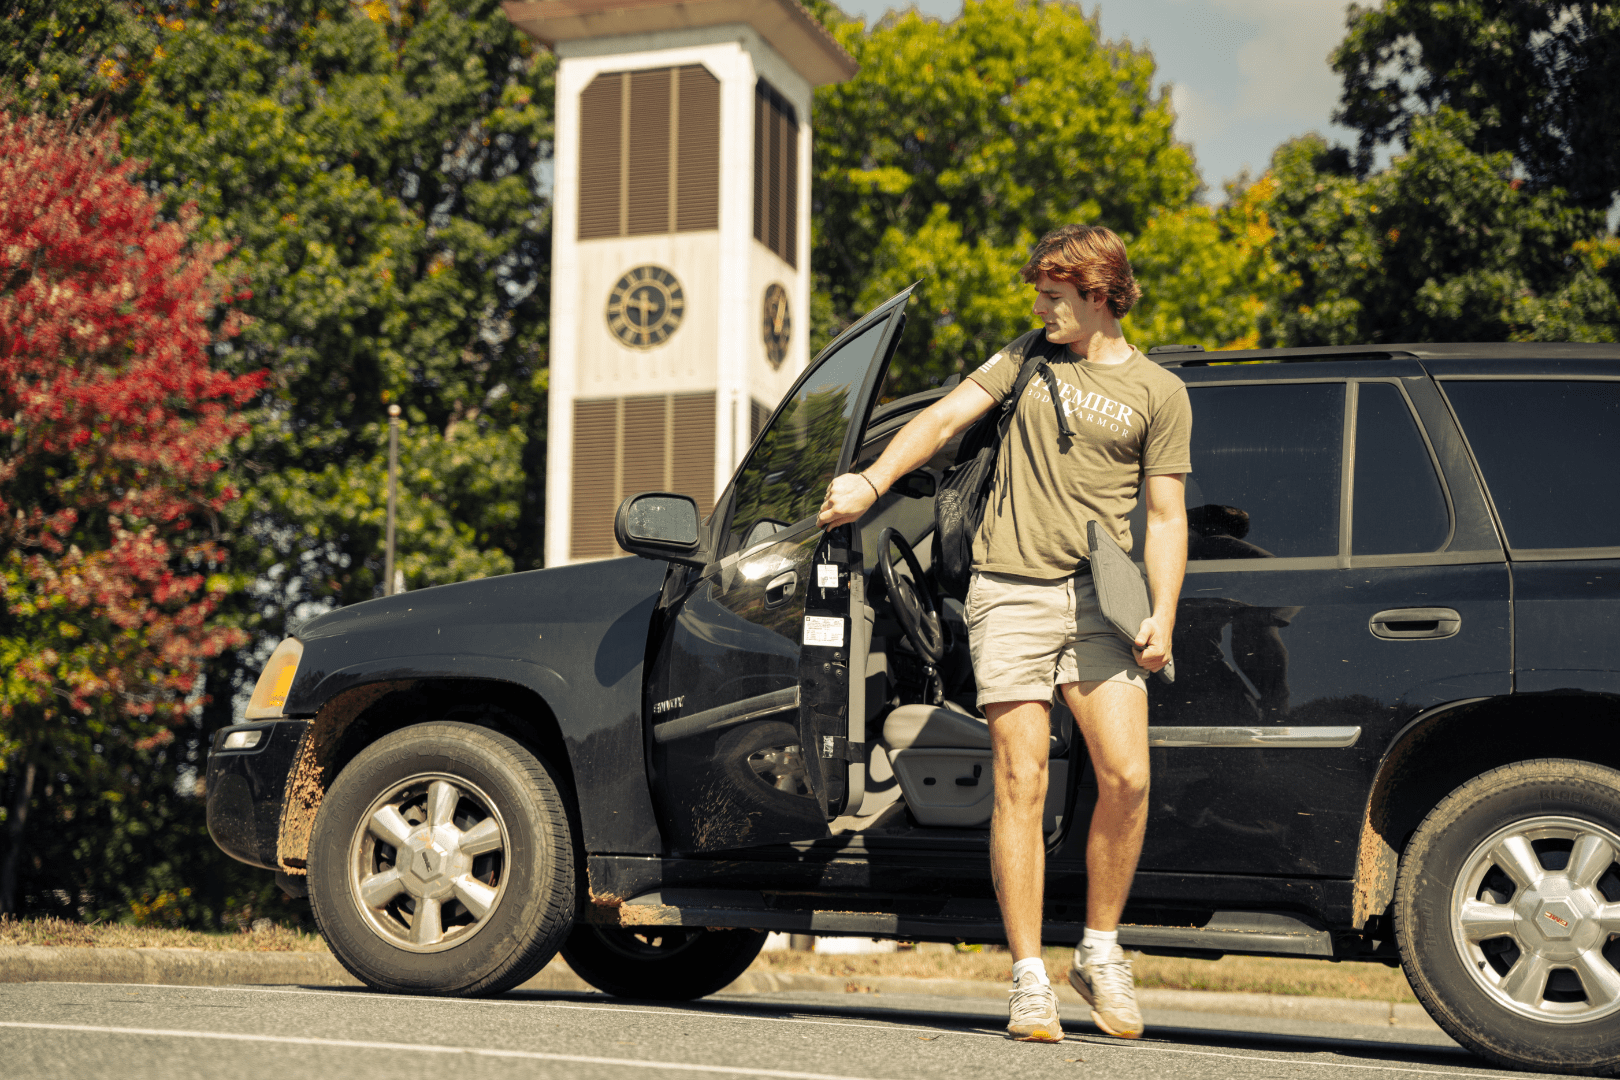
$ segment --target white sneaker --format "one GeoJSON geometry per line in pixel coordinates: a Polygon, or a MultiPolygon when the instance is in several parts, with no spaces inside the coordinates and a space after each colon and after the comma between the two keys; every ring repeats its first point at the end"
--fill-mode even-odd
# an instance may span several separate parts
{"type": "Polygon", "coordinates": [[[1136,999],[1131,963],[1117,943],[1104,950],[1088,950],[1082,944],[1075,952],[1069,975],[1070,984],[1092,1008],[1092,1020],[1105,1034],[1128,1039],[1138,1038],[1143,1034],[1144,1026],[1136,999]]]}
{"type": "Polygon", "coordinates": [[[1007,1027],[1008,1037],[1022,1041],[1061,1042],[1064,1037],[1058,1014],[1058,1005],[1055,992],[1049,984],[1040,981],[1035,973],[1026,973],[1011,991],[1009,1006],[1010,1016],[1007,1027]]]}

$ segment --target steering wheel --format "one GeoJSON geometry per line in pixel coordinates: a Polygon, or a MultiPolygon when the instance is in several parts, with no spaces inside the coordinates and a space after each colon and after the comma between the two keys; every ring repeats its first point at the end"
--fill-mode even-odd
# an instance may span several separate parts
{"type": "Polygon", "coordinates": [[[891,527],[883,530],[878,541],[878,564],[897,618],[908,640],[928,665],[937,666],[947,654],[951,645],[951,630],[941,616],[941,602],[936,592],[924,576],[911,546],[900,532],[891,527]],[[894,557],[895,550],[899,553],[910,573],[909,579],[900,575],[894,557]]]}

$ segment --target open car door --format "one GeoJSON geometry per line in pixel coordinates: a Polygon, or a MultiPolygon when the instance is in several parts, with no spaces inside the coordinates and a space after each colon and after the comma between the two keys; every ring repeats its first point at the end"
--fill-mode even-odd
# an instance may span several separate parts
{"type": "Polygon", "coordinates": [[[871,636],[858,528],[847,526],[824,532],[815,522],[830,480],[851,468],[905,319],[909,288],[860,319],[810,363],[758,438],[708,522],[708,566],[672,570],[659,611],[646,702],[654,792],[666,840],[675,851],[712,851],[822,837],[829,822],[857,801],[865,779],[864,666],[871,636]]]}

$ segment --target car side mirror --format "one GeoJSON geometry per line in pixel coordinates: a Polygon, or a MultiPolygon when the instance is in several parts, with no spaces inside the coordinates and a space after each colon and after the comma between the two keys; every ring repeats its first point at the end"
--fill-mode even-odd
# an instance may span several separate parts
{"type": "Polygon", "coordinates": [[[614,533],[619,546],[630,553],[646,558],[700,567],[706,563],[700,552],[700,519],[696,503],[691,497],[675,493],[651,492],[631,496],[621,503],[615,516],[614,533]]]}
{"type": "Polygon", "coordinates": [[[890,489],[908,498],[916,499],[933,497],[936,493],[937,485],[934,476],[926,470],[920,469],[901,477],[890,489]]]}

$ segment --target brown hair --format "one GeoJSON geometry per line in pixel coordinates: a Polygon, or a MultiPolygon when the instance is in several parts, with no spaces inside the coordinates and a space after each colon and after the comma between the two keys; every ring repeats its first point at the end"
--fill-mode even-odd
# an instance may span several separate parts
{"type": "Polygon", "coordinates": [[[1140,298],[1141,292],[1130,266],[1123,241],[1107,227],[1072,224],[1063,226],[1046,234],[1035,246],[1028,261],[1020,271],[1023,281],[1032,284],[1042,275],[1073,284],[1082,296],[1099,290],[1105,295],[1108,308],[1116,318],[1123,317],[1140,298]]]}

